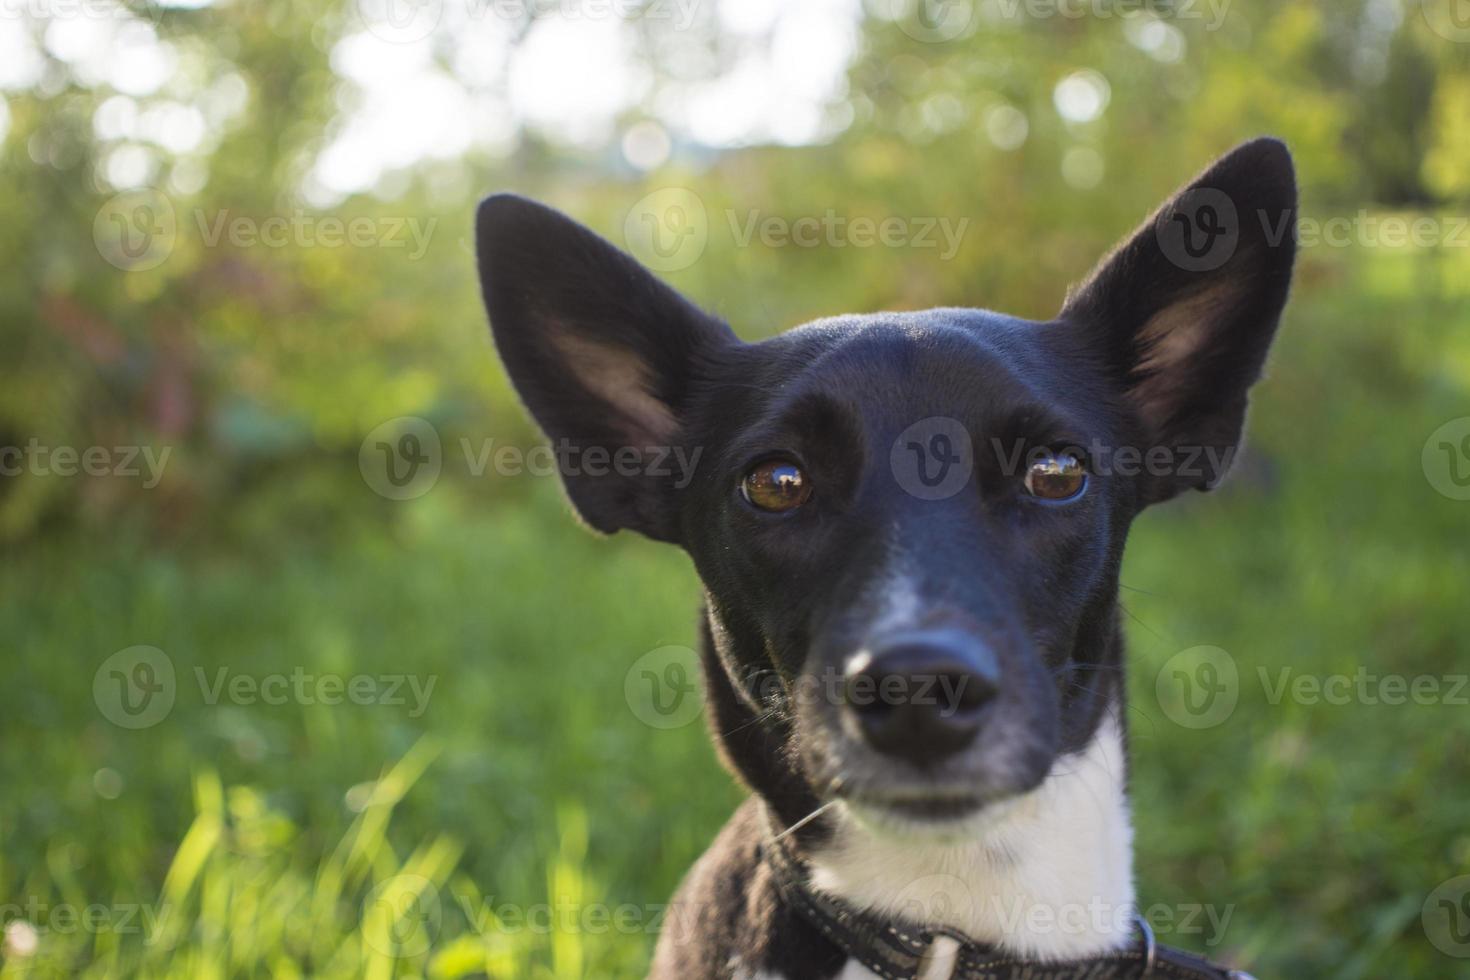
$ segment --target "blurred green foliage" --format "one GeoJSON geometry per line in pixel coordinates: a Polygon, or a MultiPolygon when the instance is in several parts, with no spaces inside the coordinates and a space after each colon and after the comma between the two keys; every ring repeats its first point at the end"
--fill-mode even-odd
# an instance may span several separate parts
{"type": "MultiPolygon", "coordinates": [[[[332,72],[333,44],[355,28],[353,3],[297,2],[149,7],[159,34],[183,53],[174,98],[244,97],[192,154],[160,155],[156,177],[180,223],[172,253],[157,267],[126,272],[105,259],[95,226],[113,194],[96,115],[113,92],[50,62],[43,83],[4,95],[9,129],[0,148],[0,328],[9,366],[0,389],[0,446],[170,446],[162,481],[27,473],[0,479],[0,611],[8,679],[0,707],[0,907],[42,927],[36,953],[8,945],[0,975],[633,976],[646,963],[654,928],[516,928],[494,909],[562,902],[650,908],[663,901],[738,798],[697,724],[667,732],[642,725],[624,701],[624,673],[648,649],[694,642],[697,583],[680,556],[639,540],[597,541],[573,526],[550,480],[473,474],[453,449],[461,438],[528,447],[536,440],[492,358],[467,241],[475,199],[507,187],[551,201],[619,242],[630,207],[663,187],[692,189],[709,219],[704,255],[666,278],[754,340],[816,316],[855,310],[974,304],[1045,318],[1092,262],[1172,188],[1236,141],[1264,132],[1285,137],[1297,155],[1307,219],[1430,216],[1452,230],[1470,197],[1470,46],[1436,33],[1434,12],[1408,0],[1234,2],[1220,25],[1179,17],[995,18],[996,1],[962,38],[926,44],[916,21],[868,15],[827,144],[712,151],[677,141],[669,162],[642,174],[608,146],[578,149],[526,131],[509,148],[419,164],[329,209],[331,217],[432,223],[427,250],[209,245],[196,216],[314,214],[299,189],[351,92],[332,72]],[[384,705],[207,704],[195,679],[230,673],[416,674],[439,682],[422,716],[384,705]],[[843,214],[969,219],[958,249],[742,246],[732,227],[755,213],[795,217],[843,214]],[[431,419],[449,450],[440,484],[419,500],[377,497],[358,472],[358,447],[374,426],[402,414],[431,419]],[[167,650],[180,678],[178,703],[158,726],[129,732],[103,718],[91,692],[99,663],[135,643],[167,650]],[[158,931],[64,929],[44,910],[97,903],[166,912],[158,931]],[[1105,82],[1106,109],[1085,123],[1058,114],[1057,85],[1080,71],[1105,82]],[[415,880],[439,897],[424,945],[373,910],[411,906],[415,880]]],[[[1222,949],[1264,976],[1443,977],[1457,965],[1425,940],[1420,906],[1437,883],[1470,870],[1470,739],[1465,707],[1273,704],[1250,682],[1229,725],[1181,731],[1158,711],[1152,678],[1174,652],[1203,643],[1230,649],[1245,676],[1287,664],[1304,673],[1464,673],[1467,509],[1426,482],[1419,455],[1429,432],[1470,408],[1470,233],[1430,248],[1355,239],[1306,249],[1272,371],[1255,404],[1252,453],[1224,492],[1180,503],[1140,522],[1124,579],[1135,665],[1134,778],[1142,900],[1233,907],[1222,949]]],[[[706,10],[687,34],[635,20],[639,52],[664,91],[685,84],[669,46],[707,49],[723,65],[733,46],[706,10]]],[[[618,133],[654,113],[648,104],[617,119],[618,133]]]]}

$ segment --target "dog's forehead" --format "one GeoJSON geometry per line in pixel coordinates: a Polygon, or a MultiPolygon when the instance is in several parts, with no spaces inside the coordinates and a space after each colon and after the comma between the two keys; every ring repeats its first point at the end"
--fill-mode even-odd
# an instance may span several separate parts
{"type": "Polygon", "coordinates": [[[818,319],[796,327],[781,336],[792,339],[819,339],[832,349],[860,349],[876,345],[897,348],[923,349],[946,343],[969,342],[983,348],[989,343],[1011,344],[1039,326],[1031,321],[984,309],[955,307],[915,311],[848,314],[818,319]]]}
{"type": "Polygon", "coordinates": [[[845,401],[859,397],[871,406],[878,400],[936,407],[980,397],[1014,397],[1030,393],[1033,383],[1045,384],[1049,361],[1042,335],[1046,325],[984,310],[946,308],[913,312],[842,316],[812,321],[760,345],[772,370],[780,377],[782,401],[823,393],[845,401]]]}

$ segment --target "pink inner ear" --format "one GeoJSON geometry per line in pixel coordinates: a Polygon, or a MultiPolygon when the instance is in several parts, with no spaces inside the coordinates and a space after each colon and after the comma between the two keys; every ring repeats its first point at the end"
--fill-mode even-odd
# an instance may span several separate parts
{"type": "Polygon", "coordinates": [[[635,448],[668,445],[678,427],[669,406],[650,392],[649,375],[646,363],[627,350],[589,340],[570,331],[557,328],[551,331],[551,343],[560,353],[565,365],[578,385],[604,403],[623,421],[616,425],[635,448]]]}
{"type": "Polygon", "coordinates": [[[1157,428],[1165,425],[1178,407],[1181,391],[1190,384],[1191,363],[1206,355],[1205,347],[1219,339],[1214,332],[1221,313],[1229,309],[1238,289],[1229,281],[1212,285],[1199,292],[1171,304],[1153,315],[1139,331],[1138,340],[1143,357],[1133,372],[1138,379],[1129,393],[1142,416],[1157,428]]]}

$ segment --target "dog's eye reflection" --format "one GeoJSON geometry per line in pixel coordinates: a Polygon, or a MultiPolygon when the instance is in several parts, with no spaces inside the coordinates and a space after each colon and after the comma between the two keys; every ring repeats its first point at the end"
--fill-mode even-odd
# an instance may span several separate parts
{"type": "Polygon", "coordinates": [[[774,512],[783,512],[792,510],[807,502],[813,492],[810,481],[802,469],[790,461],[777,459],[761,462],[748,471],[742,481],[741,491],[746,501],[758,509],[774,512]]]}
{"type": "Polygon", "coordinates": [[[1026,474],[1024,484],[1027,492],[1037,498],[1053,501],[1066,501],[1080,496],[1086,485],[1087,477],[1085,466],[1074,456],[1063,453],[1047,456],[1032,463],[1026,474]]]}

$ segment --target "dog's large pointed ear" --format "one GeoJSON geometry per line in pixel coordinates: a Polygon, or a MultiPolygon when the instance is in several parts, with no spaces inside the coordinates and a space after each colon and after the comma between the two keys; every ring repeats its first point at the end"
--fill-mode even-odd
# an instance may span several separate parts
{"type": "Polygon", "coordinates": [[[705,314],[651,274],[632,257],[559,212],[514,195],[495,195],[482,203],[477,214],[477,251],[482,290],[496,345],[518,393],[552,443],[567,492],[578,513],[592,527],[607,534],[626,527],[665,541],[677,540],[676,508],[671,495],[686,483],[699,448],[683,445],[683,412],[707,359],[739,343],[726,325],[705,314]]]}
{"type": "Polygon", "coordinates": [[[1144,465],[1143,504],[1167,499],[1186,489],[1212,489],[1221,479],[1241,441],[1248,391],[1259,376],[1287,297],[1294,259],[1297,194],[1292,160],[1284,144],[1272,139],[1258,139],[1230,151],[1171,199],[1069,296],[1060,317],[1087,335],[1086,346],[1104,354],[1139,425],[1145,458],[1173,459],[1171,466],[1144,465]]]}

